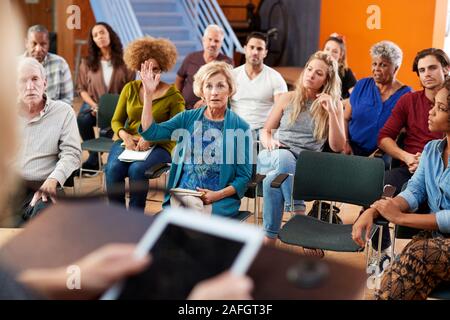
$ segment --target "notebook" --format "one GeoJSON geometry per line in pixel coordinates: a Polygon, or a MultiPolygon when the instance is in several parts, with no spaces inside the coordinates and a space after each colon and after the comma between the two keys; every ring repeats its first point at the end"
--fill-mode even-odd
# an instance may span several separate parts
{"type": "Polygon", "coordinates": [[[171,190],[170,188],[170,193],[175,193],[180,196],[193,196],[200,197],[205,193],[197,191],[189,189],[177,188],[172,188],[171,190]]]}
{"type": "Polygon", "coordinates": [[[153,150],[153,147],[146,151],[137,151],[129,150],[125,149],[119,156],[118,159],[123,162],[145,161],[153,150]]]}

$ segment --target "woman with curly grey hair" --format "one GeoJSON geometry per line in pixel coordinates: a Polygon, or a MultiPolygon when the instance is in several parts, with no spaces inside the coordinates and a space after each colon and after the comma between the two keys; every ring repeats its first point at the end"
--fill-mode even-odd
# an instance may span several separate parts
{"type": "Polygon", "coordinates": [[[111,124],[113,130],[120,139],[114,144],[110,152],[105,171],[108,196],[110,200],[125,205],[125,178],[129,176],[130,192],[129,207],[141,210],[145,210],[147,190],[142,190],[142,181],[146,180],[145,171],[154,165],[161,162],[171,162],[171,152],[176,143],[169,141],[154,142],[145,140],[138,134],[138,129],[141,123],[141,117],[144,104],[147,98],[151,98],[153,116],[156,122],[165,122],[180,112],[184,111],[185,102],[182,96],[175,86],[160,81],[161,73],[169,71],[176,64],[177,52],[173,43],[165,39],[146,37],[131,42],[125,51],[124,59],[129,69],[138,72],[142,72],[142,66],[146,63],[152,63],[152,71],[158,78],[157,84],[151,97],[147,97],[141,80],[131,81],[122,90],[111,124]],[[146,151],[153,147],[153,149],[145,161],[123,162],[118,159],[123,150],[146,151]]]}
{"type": "Polygon", "coordinates": [[[364,156],[368,156],[376,150],[378,133],[390,115],[393,108],[402,95],[413,90],[408,86],[404,85],[395,78],[401,65],[403,56],[402,50],[394,43],[390,41],[382,41],[372,46],[370,53],[372,61],[372,77],[362,79],[357,82],[351,95],[349,101],[345,106],[345,123],[347,138],[345,153],[364,156]]]}

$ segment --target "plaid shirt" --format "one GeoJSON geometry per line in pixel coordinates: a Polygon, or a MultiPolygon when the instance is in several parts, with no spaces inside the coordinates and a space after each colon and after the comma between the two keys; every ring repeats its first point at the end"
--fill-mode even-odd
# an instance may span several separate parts
{"type": "MultiPolygon", "coordinates": [[[[65,59],[57,55],[50,53],[49,52],[43,63],[46,72],[48,87],[46,92],[48,97],[52,100],[56,101],[60,100],[70,105],[72,105],[74,95],[74,91],[72,78],[71,74],[70,69],[65,59]]],[[[27,57],[29,56],[26,52],[23,57],[27,57]]]]}

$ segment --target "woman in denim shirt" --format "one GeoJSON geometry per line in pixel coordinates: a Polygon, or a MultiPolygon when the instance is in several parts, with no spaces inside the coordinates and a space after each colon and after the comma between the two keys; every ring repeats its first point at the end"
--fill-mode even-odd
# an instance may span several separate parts
{"type": "Polygon", "coordinates": [[[444,88],[440,90],[436,96],[434,107],[430,110],[428,124],[431,132],[444,132],[446,137],[442,140],[434,140],[429,142],[423,151],[418,169],[408,183],[406,190],[393,199],[379,200],[372,205],[370,209],[366,210],[354,225],[352,234],[353,240],[363,247],[362,230],[369,231],[372,225],[372,220],[380,215],[395,224],[425,230],[415,237],[404,249],[400,255],[387,270],[382,280],[381,287],[377,299],[426,299],[429,293],[441,282],[450,280],[450,170],[449,166],[450,140],[450,113],[449,109],[450,91],[450,79],[447,79],[444,88]],[[413,214],[419,205],[426,201],[432,213],[428,214],[413,214]]]}

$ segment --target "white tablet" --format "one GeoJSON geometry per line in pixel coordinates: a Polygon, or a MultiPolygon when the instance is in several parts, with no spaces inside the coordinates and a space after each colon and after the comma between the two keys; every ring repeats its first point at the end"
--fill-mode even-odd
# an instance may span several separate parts
{"type": "Polygon", "coordinates": [[[138,244],[135,254],[139,258],[150,252],[152,257],[152,263],[143,273],[129,278],[117,284],[105,293],[102,300],[121,299],[127,300],[132,299],[142,300],[147,299],[186,299],[193,288],[199,282],[215,276],[227,270],[238,275],[245,274],[262,244],[263,232],[255,226],[238,222],[228,218],[213,216],[207,216],[183,208],[181,209],[168,209],[158,216],[138,244]]]}

